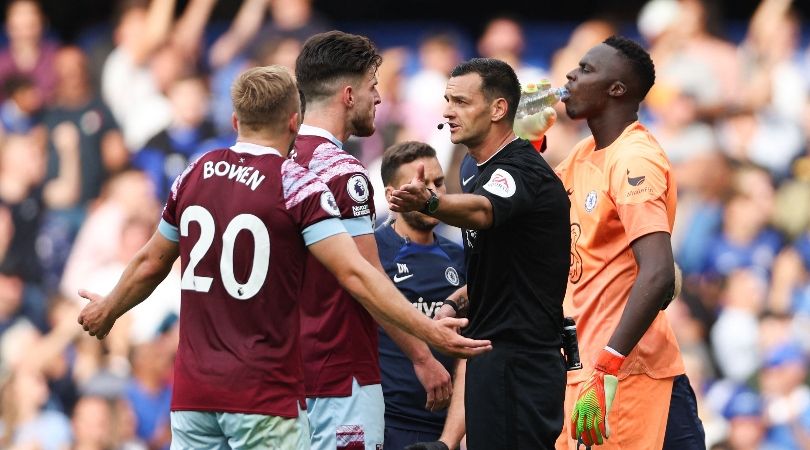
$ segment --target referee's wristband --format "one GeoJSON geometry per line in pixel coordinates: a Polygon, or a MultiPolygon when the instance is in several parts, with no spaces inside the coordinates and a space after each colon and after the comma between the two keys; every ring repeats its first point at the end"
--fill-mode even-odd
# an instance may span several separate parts
{"type": "Polygon", "coordinates": [[[445,299],[447,300],[444,300],[443,305],[447,305],[454,309],[455,312],[458,313],[460,308],[459,309],[459,305],[454,301],[449,299],[445,299]]]}

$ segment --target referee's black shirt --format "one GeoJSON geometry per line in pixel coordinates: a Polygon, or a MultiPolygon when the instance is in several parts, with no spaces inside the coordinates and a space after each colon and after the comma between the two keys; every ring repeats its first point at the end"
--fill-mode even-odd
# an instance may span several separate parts
{"type": "Polygon", "coordinates": [[[490,339],[494,342],[544,348],[559,348],[562,317],[562,304],[567,282],[570,259],[570,231],[569,200],[563,185],[549,165],[527,140],[516,139],[480,166],[473,193],[487,197],[493,206],[493,223],[491,228],[471,233],[464,230],[468,275],[468,293],[470,297],[470,323],[464,334],[475,339],[490,339]]]}

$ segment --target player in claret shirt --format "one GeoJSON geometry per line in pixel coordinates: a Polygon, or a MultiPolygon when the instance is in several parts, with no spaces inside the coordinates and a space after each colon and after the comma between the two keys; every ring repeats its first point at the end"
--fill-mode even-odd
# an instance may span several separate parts
{"type": "MultiPolygon", "coordinates": [[[[343,143],[351,136],[369,136],[375,131],[374,120],[376,105],[380,103],[376,74],[381,58],[372,42],[367,37],[336,31],[314,35],[304,45],[296,61],[296,76],[306,102],[306,115],[294,148],[294,160],[314,173],[329,187],[336,199],[342,222],[365,258],[381,270],[374,234],[374,217],[373,192],[366,170],[358,160],[343,150],[343,143]]],[[[308,259],[302,300],[302,343],[308,411],[312,425],[312,444],[314,449],[331,450],[356,447],[374,450],[383,445],[385,410],[378,359],[377,325],[372,317],[337,281],[316,258],[308,259]]],[[[447,404],[452,386],[449,373],[434,357],[424,343],[399,331],[375,315],[388,334],[409,358],[425,389],[438,402],[447,404]]]]}
{"type": "Polygon", "coordinates": [[[176,360],[171,419],[173,448],[253,448],[310,449],[309,426],[304,404],[303,371],[299,340],[299,300],[307,249],[321,261],[356,297],[386,318],[396,316],[416,319],[399,321],[410,331],[452,352],[474,342],[460,340],[450,321],[437,328],[417,313],[382,274],[364,261],[340,222],[334,197],[317,177],[286,157],[300,126],[300,100],[293,76],[281,65],[249,69],[236,80],[232,92],[237,143],[230,148],[211,151],[189,166],[174,182],[157,232],[130,263],[113,291],[106,298],[83,290],[79,294],[91,301],[79,315],[79,322],[92,335],[105,338],[117,318],[145,299],[166,275],[179,255],[182,264],[180,338],[176,360]]]}

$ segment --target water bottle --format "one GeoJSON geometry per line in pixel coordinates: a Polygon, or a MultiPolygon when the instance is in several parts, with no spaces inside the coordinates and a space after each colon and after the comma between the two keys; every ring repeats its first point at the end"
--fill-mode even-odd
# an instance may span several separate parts
{"type": "Polygon", "coordinates": [[[551,88],[550,83],[545,81],[538,84],[527,84],[521,96],[516,113],[516,119],[520,119],[527,116],[540,112],[543,108],[553,105],[561,100],[567,99],[570,95],[569,91],[565,87],[551,88]]]}

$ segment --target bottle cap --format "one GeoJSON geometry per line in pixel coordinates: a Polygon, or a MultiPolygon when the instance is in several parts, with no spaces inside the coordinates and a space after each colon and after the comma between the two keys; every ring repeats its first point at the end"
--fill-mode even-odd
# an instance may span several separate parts
{"type": "Polygon", "coordinates": [[[522,91],[525,93],[533,93],[538,91],[539,90],[537,84],[533,83],[528,83],[523,87],[522,91]]]}

